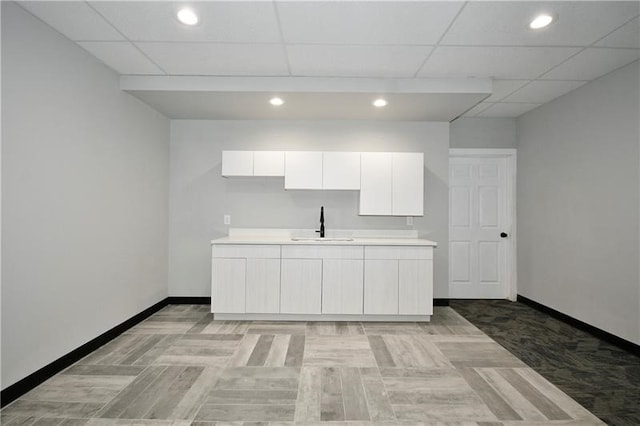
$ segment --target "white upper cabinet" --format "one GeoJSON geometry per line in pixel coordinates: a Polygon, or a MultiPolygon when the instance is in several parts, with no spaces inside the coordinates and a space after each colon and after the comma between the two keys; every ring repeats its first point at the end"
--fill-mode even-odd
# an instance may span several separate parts
{"type": "Polygon", "coordinates": [[[285,189],[322,189],[323,152],[299,151],[287,151],[285,154],[285,189]]]}
{"type": "Polygon", "coordinates": [[[222,176],[228,177],[229,176],[253,176],[253,151],[222,151],[222,176]]]}
{"type": "Polygon", "coordinates": [[[323,164],[322,185],[323,189],[332,190],[356,190],[360,189],[360,152],[323,152],[323,164]]]}
{"type": "Polygon", "coordinates": [[[292,190],[360,190],[359,215],[398,216],[424,216],[424,153],[361,152],[269,151],[222,151],[222,176],[284,176],[285,189],[292,190]]]}
{"type": "Polygon", "coordinates": [[[360,202],[359,215],[392,215],[392,200],[393,154],[384,152],[368,153],[361,153],[361,175],[360,202]]]}
{"type": "Polygon", "coordinates": [[[424,174],[423,165],[424,159],[422,153],[361,153],[361,170],[360,215],[423,216],[423,200],[424,174]]]}
{"type": "Polygon", "coordinates": [[[283,151],[253,151],[253,176],[274,176],[281,177],[285,175],[285,157],[283,151]]]}
{"type": "Polygon", "coordinates": [[[239,176],[284,176],[284,151],[222,151],[222,176],[226,177],[239,176]]]}
{"type": "Polygon", "coordinates": [[[424,173],[424,162],[423,153],[393,153],[393,157],[392,198],[392,215],[397,216],[423,216],[424,173]]]}

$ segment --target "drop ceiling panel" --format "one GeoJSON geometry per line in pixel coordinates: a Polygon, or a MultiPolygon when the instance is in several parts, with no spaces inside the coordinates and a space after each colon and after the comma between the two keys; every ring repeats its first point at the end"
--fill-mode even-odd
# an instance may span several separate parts
{"type": "Polygon", "coordinates": [[[491,96],[484,101],[486,102],[496,102],[502,99],[515,91],[529,82],[531,80],[503,80],[497,79],[493,81],[493,92],[491,96]]]}
{"type": "Polygon", "coordinates": [[[285,119],[324,120],[362,120],[449,121],[461,114],[471,105],[478,103],[484,94],[390,94],[386,96],[389,102],[386,108],[374,108],[371,103],[379,94],[373,93],[287,93],[281,94],[286,101],[283,106],[276,108],[268,104],[269,94],[249,92],[209,92],[129,91],[134,95],[150,105],[171,119],[285,119]]]}
{"type": "Polygon", "coordinates": [[[137,87],[144,97],[161,99],[157,106],[187,119],[185,113],[212,118],[251,116],[270,118],[277,112],[258,110],[240,95],[223,95],[232,105],[216,104],[212,91],[273,93],[274,88],[285,89],[280,79],[296,79],[291,91],[308,97],[307,102],[288,102],[276,118],[320,119],[340,114],[346,117],[370,119],[425,119],[454,118],[471,108],[464,116],[516,117],[542,103],[637,59],[640,55],[639,1],[310,1],[197,1],[188,4],[200,15],[200,23],[192,28],[179,23],[174,15],[184,3],[152,0],[147,1],[23,1],[18,4],[71,39],[119,73],[149,80],[164,78],[215,78],[219,89],[186,87],[160,88],[137,87]],[[421,98],[398,98],[396,108],[363,112],[351,99],[354,93],[441,94],[440,105],[421,98]],[[546,29],[532,32],[527,26],[534,14],[543,11],[555,13],[559,19],[546,29]],[[486,82],[481,90],[471,84],[475,76],[486,82]],[[493,93],[488,97],[488,77],[493,79],[493,93]],[[337,106],[337,100],[352,108],[354,113],[337,106]],[[307,88],[305,79],[318,79],[307,88]],[[229,88],[227,79],[235,79],[233,88],[229,88]],[[449,82],[439,89],[440,80],[449,82]],[[331,83],[343,78],[337,86],[331,83]]]}
{"type": "Polygon", "coordinates": [[[175,75],[212,75],[223,76],[227,75],[256,76],[288,75],[285,54],[280,45],[234,44],[193,43],[152,43],[142,42],[136,44],[149,58],[168,73],[175,75]]]}
{"type": "Polygon", "coordinates": [[[109,20],[131,41],[204,41],[227,42],[279,42],[280,38],[274,8],[271,2],[238,2],[226,1],[196,2],[186,3],[199,15],[199,24],[192,27],[185,26],[177,20],[176,13],[184,4],[164,1],[143,1],[121,2],[102,1],[90,3],[109,20]]]}
{"type": "Polygon", "coordinates": [[[577,48],[543,47],[456,47],[437,47],[419,73],[418,77],[438,77],[442,76],[453,77],[492,77],[500,79],[533,79],[579,51],[577,48]]]}
{"type": "Polygon", "coordinates": [[[565,46],[582,46],[591,44],[626,22],[629,18],[638,15],[638,2],[567,2],[563,1],[541,2],[507,2],[503,1],[493,2],[478,1],[467,4],[443,39],[441,44],[450,45],[494,45],[565,46]],[[557,22],[544,29],[535,31],[529,29],[528,25],[532,18],[543,12],[557,15],[557,22]]]}
{"type": "Polygon", "coordinates": [[[276,2],[285,43],[355,44],[421,44],[432,45],[436,43],[462,6],[463,2],[351,2],[327,1],[303,2],[276,2]]]}
{"type": "Polygon", "coordinates": [[[505,102],[534,103],[542,104],[550,101],[577,88],[586,83],[583,81],[533,81],[502,100],[505,102]]]}
{"type": "Polygon", "coordinates": [[[39,18],[70,39],[75,41],[82,40],[86,41],[93,40],[113,41],[126,39],[107,22],[92,8],[87,3],[78,1],[53,2],[51,1],[38,1],[36,2],[21,2],[20,6],[39,18]]]}
{"type": "Polygon", "coordinates": [[[542,104],[534,103],[495,103],[488,108],[476,115],[477,117],[496,118],[512,118],[517,117],[540,106],[542,104]]]}
{"type": "Polygon", "coordinates": [[[473,117],[477,116],[477,114],[485,110],[495,104],[486,102],[481,102],[473,107],[463,114],[464,117],[473,117]]]}
{"type": "Polygon", "coordinates": [[[598,42],[595,46],[607,47],[630,48],[640,48],[640,18],[635,18],[609,35],[598,42]]]}
{"type": "Polygon", "coordinates": [[[634,61],[640,57],[640,50],[636,49],[589,48],[584,50],[559,66],[542,76],[543,79],[558,80],[591,80],[599,77],[618,68],[634,61]]]}
{"type": "Polygon", "coordinates": [[[115,42],[79,42],[80,45],[115,71],[121,74],[144,75],[157,75],[165,73],[129,42],[115,42]]]}
{"type": "Polygon", "coordinates": [[[292,74],[299,76],[329,76],[342,77],[377,77],[408,78],[414,75],[432,49],[428,46],[368,46],[360,45],[356,46],[330,45],[288,45],[287,52],[292,74]]]}

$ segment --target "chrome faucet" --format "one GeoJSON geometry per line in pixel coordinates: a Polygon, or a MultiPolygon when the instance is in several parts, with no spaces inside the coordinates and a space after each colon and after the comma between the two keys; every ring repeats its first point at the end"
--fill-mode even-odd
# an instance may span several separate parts
{"type": "Polygon", "coordinates": [[[320,215],[320,229],[315,231],[316,232],[320,233],[320,238],[324,238],[325,236],[324,216],[324,208],[325,207],[321,206],[320,215]]]}

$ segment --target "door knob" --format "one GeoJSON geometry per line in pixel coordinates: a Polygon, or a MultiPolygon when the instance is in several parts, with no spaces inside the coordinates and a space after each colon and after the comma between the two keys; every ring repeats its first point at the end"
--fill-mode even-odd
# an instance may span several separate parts
{"type": "Polygon", "coordinates": [[[500,235],[501,238],[505,238],[508,237],[508,234],[504,232],[501,232],[500,235]]]}

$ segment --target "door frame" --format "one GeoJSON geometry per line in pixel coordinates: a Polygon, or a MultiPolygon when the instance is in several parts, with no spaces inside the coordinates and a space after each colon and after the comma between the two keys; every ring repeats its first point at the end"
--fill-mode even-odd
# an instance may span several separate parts
{"type": "Polygon", "coordinates": [[[505,260],[502,273],[506,280],[505,284],[508,299],[512,301],[517,301],[517,259],[516,255],[517,251],[516,219],[516,175],[517,153],[517,149],[494,149],[490,148],[484,149],[449,148],[449,158],[497,158],[504,159],[506,164],[505,176],[506,192],[506,210],[507,214],[505,226],[510,238],[506,238],[505,256],[505,260]]]}

